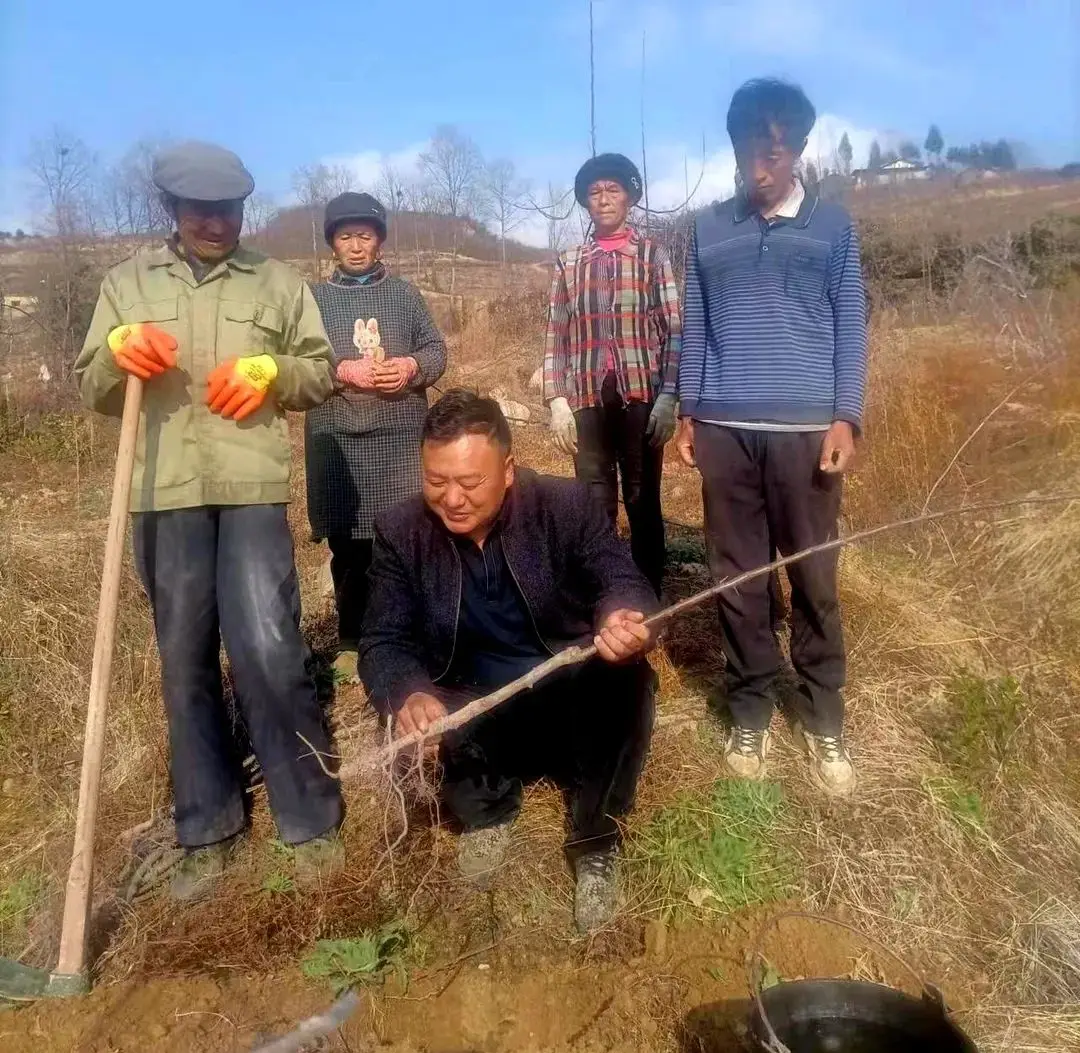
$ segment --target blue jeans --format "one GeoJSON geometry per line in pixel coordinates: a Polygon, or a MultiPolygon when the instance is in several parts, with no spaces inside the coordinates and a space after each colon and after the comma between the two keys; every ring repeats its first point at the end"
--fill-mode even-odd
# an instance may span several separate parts
{"type": "Polygon", "coordinates": [[[162,685],[170,737],[171,771],[178,841],[187,848],[219,842],[240,832],[246,823],[243,772],[224,703],[220,651],[222,641],[229,660],[237,701],[265,779],[270,804],[282,841],[300,844],[339,826],[344,811],[337,782],[325,773],[310,749],[329,753],[329,740],[307,661],[309,653],[300,631],[300,600],[291,535],[283,504],[227,507],[206,507],[134,514],[133,537],[137,568],[152,605],[162,668],[162,685]]]}

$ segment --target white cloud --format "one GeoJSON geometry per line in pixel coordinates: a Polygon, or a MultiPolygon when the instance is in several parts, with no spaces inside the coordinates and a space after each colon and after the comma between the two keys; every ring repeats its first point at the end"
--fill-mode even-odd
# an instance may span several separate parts
{"type": "Polygon", "coordinates": [[[887,130],[862,127],[840,116],[826,113],[819,116],[809,138],[804,160],[808,162],[812,161],[820,170],[825,167],[836,170],[838,160],[835,155],[843,135],[847,134],[853,149],[852,167],[856,169],[866,167],[871,144],[876,139],[883,150],[897,147],[904,136],[887,130]]]}
{"type": "Polygon", "coordinates": [[[691,205],[696,206],[714,200],[728,198],[733,193],[735,166],[734,156],[730,149],[718,150],[702,158],[700,152],[686,151],[671,147],[652,151],[649,176],[649,207],[663,210],[681,207],[689,199],[691,205]]]}
{"type": "Polygon", "coordinates": [[[427,149],[429,142],[425,141],[396,150],[390,151],[371,149],[348,155],[324,159],[328,165],[341,165],[353,172],[358,188],[373,192],[379,182],[384,165],[389,163],[403,180],[410,181],[420,173],[418,167],[420,154],[427,149]]]}

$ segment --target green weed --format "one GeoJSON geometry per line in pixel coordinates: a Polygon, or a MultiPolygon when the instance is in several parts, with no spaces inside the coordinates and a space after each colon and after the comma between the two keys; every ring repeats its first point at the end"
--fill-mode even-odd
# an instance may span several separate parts
{"type": "Polygon", "coordinates": [[[760,989],[765,991],[782,983],[784,979],[782,975],[773,963],[767,959],[764,959],[760,982],[760,989]]]}
{"type": "Polygon", "coordinates": [[[793,891],[795,867],[788,851],[777,843],[775,835],[786,810],[780,785],[727,780],[716,783],[707,797],[685,795],[660,812],[636,834],[627,848],[629,864],[641,872],[642,883],[658,891],[660,908],[665,915],[677,914],[691,908],[728,911],[747,905],[781,899],[793,891]]]}
{"type": "Polygon", "coordinates": [[[908,886],[901,886],[893,889],[893,915],[902,921],[912,918],[921,906],[921,895],[918,889],[908,886]]]}
{"type": "Polygon", "coordinates": [[[10,884],[0,890],[0,949],[7,950],[8,944],[13,943],[22,938],[33,911],[39,902],[45,887],[41,873],[29,872],[21,876],[10,884]]]}
{"type": "Polygon", "coordinates": [[[945,726],[936,736],[945,760],[955,769],[966,774],[976,781],[981,777],[992,774],[1007,764],[1014,740],[1023,720],[1025,701],[1020,684],[1012,677],[986,679],[962,672],[953,678],[945,691],[948,709],[945,726]]]}
{"type": "Polygon", "coordinates": [[[403,923],[393,922],[374,932],[365,930],[358,937],[346,939],[320,940],[301,963],[301,971],[307,978],[327,981],[337,994],[359,984],[370,983],[382,977],[387,970],[394,969],[404,976],[405,957],[409,944],[408,932],[403,923]]]}
{"type": "Polygon", "coordinates": [[[279,871],[275,871],[266,876],[262,886],[262,891],[272,895],[276,894],[281,895],[289,894],[295,890],[295,884],[292,878],[288,875],[279,871]]]}
{"type": "Polygon", "coordinates": [[[692,538],[682,537],[674,537],[667,540],[665,556],[667,566],[675,566],[686,563],[695,563],[708,565],[708,558],[704,544],[700,541],[692,538]]]}
{"type": "Polygon", "coordinates": [[[935,804],[944,809],[953,821],[960,827],[969,832],[984,833],[987,819],[984,803],[977,789],[948,776],[924,778],[923,787],[935,804]]]}
{"type": "Polygon", "coordinates": [[[48,412],[34,418],[16,418],[0,413],[0,450],[6,453],[22,453],[37,460],[62,461],[73,460],[78,454],[85,458],[92,452],[91,427],[87,419],[76,413],[48,412]]]}

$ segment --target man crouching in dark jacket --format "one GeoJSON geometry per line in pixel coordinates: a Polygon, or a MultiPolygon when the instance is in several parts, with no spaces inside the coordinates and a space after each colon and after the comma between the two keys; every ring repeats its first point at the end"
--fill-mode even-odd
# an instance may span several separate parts
{"type": "Polygon", "coordinates": [[[652,730],[655,677],[645,657],[654,640],[643,619],[656,609],[656,594],[610,526],[605,513],[576,481],[539,475],[514,465],[509,427],[495,401],[460,389],[446,394],[428,413],[422,435],[423,495],[384,512],[376,521],[369,599],[360,650],[360,672],[374,706],[393,716],[397,735],[426,730],[431,722],[522,675],[569,644],[593,638],[599,657],[560,671],[442,740],[442,801],[463,829],[458,856],[462,874],[483,887],[504,855],[526,781],[550,776],[570,791],[569,851],[576,873],[575,917],[579,930],[590,931],[607,923],[616,907],[615,860],[619,836],[617,820],[630,810],[652,730]]]}

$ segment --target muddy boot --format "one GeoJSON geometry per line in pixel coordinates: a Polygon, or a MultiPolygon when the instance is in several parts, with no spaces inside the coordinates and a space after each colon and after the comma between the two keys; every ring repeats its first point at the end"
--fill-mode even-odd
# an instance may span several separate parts
{"type": "Polygon", "coordinates": [[[617,908],[618,892],[616,869],[617,854],[613,849],[581,853],[575,860],[574,865],[576,877],[574,904],[575,923],[579,932],[584,935],[596,931],[610,922],[617,908]]]}
{"type": "Polygon", "coordinates": [[[345,851],[340,836],[335,832],[293,846],[293,864],[296,884],[301,887],[316,885],[341,872],[345,863],[345,851]]]}
{"type": "Polygon", "coordinates": [[[459,836],[457,859],[460,874],[469,883],[480,889],[488,889],[494,878],[494,873],[504,860],[509,843],[512,823],[504,823],[496,826],[467,831],[459,836]]]}
{"type": "Polygon", "coordinates": [[[232,838],[222,842],[187,850],[170,881],[169,894],[175,902],[194,902],[205,898],[210,894],[224,872],[237,838],[232,838]]]}
{"type": "Polygon", "coordinates": [[[767,773],[766,764],[772,744],[772,735],[770,731],[745,728],[736,725],[731,728],[724,748],[724,763],[729,773],[737,778],[756,781],[765,779],[767,773]]]}
{"type": "Polygon", "coordinates": [[[797,728],[802,735],[811,764],[811,776],[816,785],[828,795],[834,797],[847,797],[852,795],[856,788],[856,776],[854,767],[841,735],[820,735],[812,733],[800,724],[797,728]]]}
{"type": "Polygon", "coordinates": [[[350,685],[359,683],[358,662],[358,653],[356,649],[343,648],[338,651],[332,666],[335,683],[350,685]]]}

